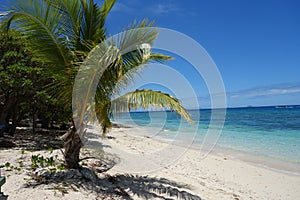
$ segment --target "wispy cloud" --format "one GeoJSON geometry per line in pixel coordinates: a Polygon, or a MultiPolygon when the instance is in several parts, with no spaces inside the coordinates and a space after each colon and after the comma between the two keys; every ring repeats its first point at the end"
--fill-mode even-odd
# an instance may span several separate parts
{"type": "Polygon", "coordinates": [[[170,14],[179,14],[186,13],[181,6],[176,3],[178,2],[173,2],[167,1],[169,2],[162,1],[158,3],[141,3],[141,1],[131,0],[130,1],[126,1],[126,5],[125,3],[116,2],[112,10],[114,12],[122,12],[128,14],[132,14],[137,15],[135,14],[139,13],[143,15],[150,15],[162,16],[170,14]]]}
{"type": "MultiPolygon", "coordinates": [[[[300,82],[298,83],[287,83],[256,87],[254,88],[239,91],[235,92],[226,92],[227,102],[227,107],[236,107],[252,105],[253,106],[279,105],[298,104],[300,103],[300,82]]],[[[195,97],[189,97],[179,98],[185,107],[192,109],[199,107],[203,108],[207,108],[211,107],[211,100],[215,98],[215,102],[221,101],[219,102],[223,102],[222,98],[224,97],[224,94],[220,94],[214,93],[216,94],[211,94],[195,97]]]]}
{"type": "Polygon", "coordinates": [[[136,11],[133,7],[117,2],[116,2],[112,10],[112,12],[119,12],[130,13],[134,13],[136,11]]]}
{"type": "Polygon", "coordinates": [[[181,10],[179,6],[173,3],[160,3],[156,5],[155,4],[153,8],[149,8],[151,9],[150,11],[155,14],[158,15],[164,15],[172,13],[180,12],[181,10]]]}
{"type": "Polygon", "coordinates": [[[267,86],[258,87],[246,90],[244,90],[236,92],[231,92],[227,94],[227,97],[230,98],[251,98],[269,96],[278,95],[291,94],[296,93],[300,93],[300,83],[286,83],[282,84],[279,84],[267,86]]]}

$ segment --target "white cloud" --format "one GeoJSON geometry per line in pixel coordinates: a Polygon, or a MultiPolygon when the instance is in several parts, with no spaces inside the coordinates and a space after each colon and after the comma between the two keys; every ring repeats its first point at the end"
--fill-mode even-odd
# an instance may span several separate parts
{"type": "Polygon", "coordinates": [[[284,83],[286,84],[280,84],[268,86],[258,87],[250,89],[237,92],[234,92],[228,93],[228,97],[231,98],[251,98],[269,96],[278,95],[291,94],[296,93],[300,93],[300,83],[294,83],[290,84],[284,83]]]}
{"type": "Polygon", "coordinates": [[[168,2],[161,2],[157,4],[150,4],[152,3],[146,4],[142,4],[141,1],[137,2],[134,0],[129,0],[131,1],[126,1],[126,5],[125,3],[116,2],[112,10],[114,12],[121,12],[129,14],[134,14],[139,13],[149,15],[166,15],[171,13],[174,14],[174,13],[178,14],[183,13],[182,8],[178,5],[174,3],[168,2]]]}
{"type": "Polygon", "coordinates": [[[121,3],[116,2],[113,8],[112,7],[112,12],[120,12],[131,13],[136,12],[134,11],[136,10],[131,7],[121,3]]]}
{"type": "Polygon", "coordinates": [[[156,5],[152,8],[151,7],[151,12],[152,12],[157,15],[163,15],[175,12],[179,12],[180,10],[180,8],[176,5],[172,3],[168,3],[164,4],[161,3],[156,5]]]}

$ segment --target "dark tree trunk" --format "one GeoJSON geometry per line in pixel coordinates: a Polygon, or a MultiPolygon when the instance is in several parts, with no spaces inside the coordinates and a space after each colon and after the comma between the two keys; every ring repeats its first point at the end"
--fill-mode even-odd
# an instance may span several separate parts
{"type": "Polygon", "coordinates": [[[5,106],[4,104],[4,106],[1,113],[0,114],[0,123],[5,124],[7,122],[7,118],[9,111],[10,106],[5,106]]]}
{"type": "Polygon", "coordinates": [[[8,130],[9,120],[8,122],[8,117],[9,111],[11,108],[11,107],[15,102],[15,98],[11,97],[10,98],[8,93],[6,96],[7,97],[4,104],[3,105],[2,107],[1,105],[0,122],[0,126],[2,127],[0,131],[0,137],[3,137],[3,132],[8,130]],[[4,127],[6,128],[3,128],[4,127]]]}
{"type": "Polygon", "coordinates": [[[15,104],[12,108],[11,117],[12,122],[10,126],[9,127],[9,132],[11,136],[14,136],[15,132],[16,134],[16,129],[17,127],[20,123],[27,111],[23,109],[20,108],[16,102],[15,104]]]}
{"type": "Polygon", "coordinates": [[[9,134],[12,136],[14,136],[14,135],[16,132],[17,124],[13,123],[12,124],[10,128],[9,134]]]}
{"type": "Polygon", "coordinates": [[[72,126],[69,130],[67,134],[64,139],[65,140],[64,145],[65,153],[64,151],[65,161],[66,167],[69,169],[77,169],[80,167],[79,164],[80,158],[79,160],[80,151],[83,145],[83,144],[80,137],[79,136],[76,132],[76,130],[75,126],[72,126]]]}
{"type": "Polygon", "coordinates": [[[54,122],[53,117],[50,122],[50,125],[51,129],[54,129],[54,122]]]}
{"type": "Polygon", "coordinates": [[[32,131],[34,135],[36,131],[36,123],[37,125],[36,120],[36,102],[35,99],[32,107],[32,131]]]}
{"type": "Polygon", "coordinates": [[[50,120],[46,118],[42,118],[42,123],[41,121],[42,125],[42,128],[47,129],[49,128],[49,122],[50,120]]]}
{"type": "Polygon", "coordinates": [[[2,108],[0,115],[0,123],[4,123],[3,124],[7,122],[7,118],[9,113],[9,111],[11,107],[14,103],[14,98],[10,98],[6,100],[2,108]]]}
{"type": "Polygon", "coordinates": [[[23,115],[20,113],[18,113],[18,109],[17,102],[16,105],[15,103],[13,107],[12,105],[12,109],[11,116],[12,123],[9,127],[9,132],[11,136],[14,136],[18,122],[18,118],[21,117],[17,115],[23,115]]]}

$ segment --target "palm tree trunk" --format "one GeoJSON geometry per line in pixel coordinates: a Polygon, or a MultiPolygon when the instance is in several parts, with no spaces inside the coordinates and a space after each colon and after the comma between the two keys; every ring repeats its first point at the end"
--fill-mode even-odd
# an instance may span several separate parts
{"type": "Polygon", "coordinates": [[[76,130],[75,126],[72,126],[65,137],[64,147],[65,151],[64,153],[65,159],[65,163],[67,168],[70,169],[77,169],[80,167],[79,164],[80,158],[79,160],[80,151],[83,145],[83,144],[80,137],[79,136],[76,132],[76,130]]]}

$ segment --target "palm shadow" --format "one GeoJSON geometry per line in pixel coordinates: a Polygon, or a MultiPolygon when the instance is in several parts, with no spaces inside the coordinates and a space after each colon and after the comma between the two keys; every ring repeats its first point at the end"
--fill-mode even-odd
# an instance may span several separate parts
{"type": "MultiPolygon", "coordinates": [[[[170,200],[174,199],[197,200],[201,200],[201,197],[191,193],[190,188],[186,185],[175,182],[167,179],[144,176],[133,175],[129,174],[118,174],[113,176],[103,173],[101,177],[95,177],[90,179],[85,177],[86,178],[66,178],[68,173],[69,172],[62,172],[54,174],[54,178],[48,179],[43,182],[39,181],[34,183],[28,184],[24,187],[36,187],[43,184],[46,185],[55,185],[52,189],[60,190],[64,190],[73,188],[82,189],[89,192],[87,193],[93,192],[101,198],[121,198],[125,200],[131,200],[136,199],[136,197],[144,199],[157,199],[170,200]],[[69,188],[62,188],[62,186],[67,187],[69,188]]],[[[89,170],[85,167],[85,171],[89,170]]]]}
{"type": "MultiPolygon", "coordinates": [[[[142,176],[126,174],[120,174],[113,176],[108,176],[106,179],[110,182],[115,185],[115,187],[121,191],[127,191],[131,194],[143,199],[163,199],[167,200],[176,199],[199,200],[202,198],[189,192],[191,188],[184,184],[182,184],[163,178],[158,178],[146,176],[142,176]]],[[[130,200],[133,197],[128,196],[126,199],[130,200]]]]}

